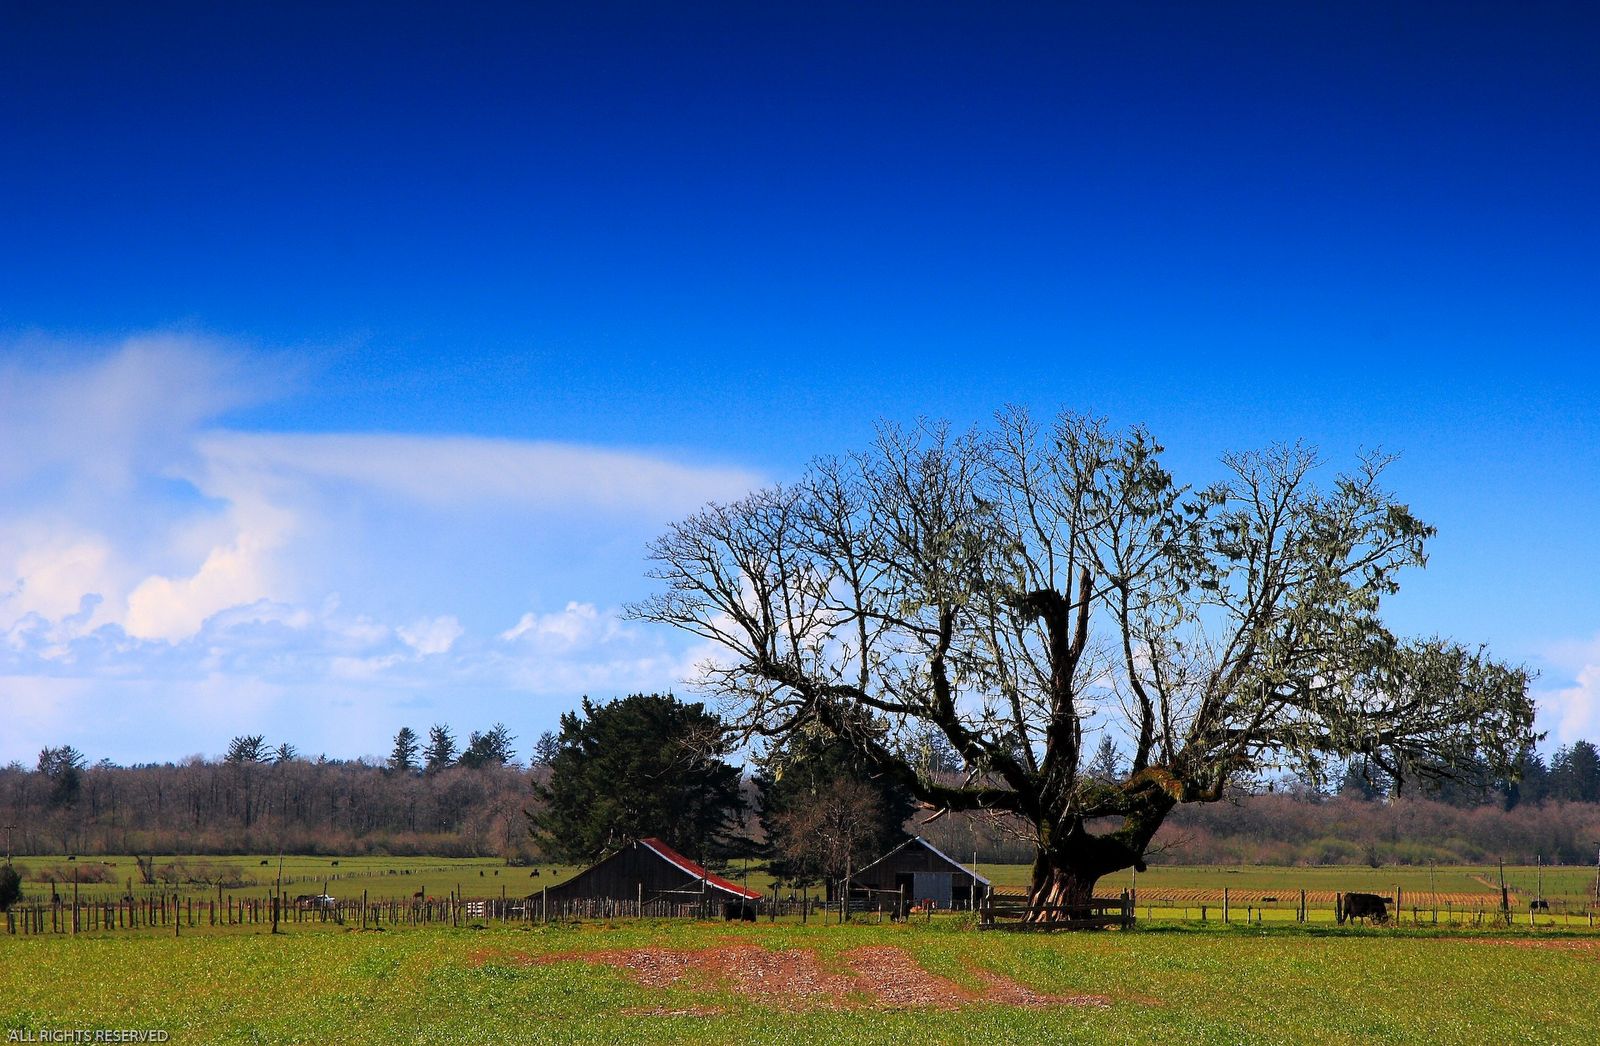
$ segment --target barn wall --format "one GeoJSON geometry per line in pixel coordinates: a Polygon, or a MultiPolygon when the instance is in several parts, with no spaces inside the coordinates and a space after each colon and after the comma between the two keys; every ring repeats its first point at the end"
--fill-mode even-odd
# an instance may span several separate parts
{"type": "MultiPolygon", "coordinates": [[[[896,890],[896,876],[934,873],[951,875],[953,908],[963,909],[969,906],[974,882],[973,876],[959,865],[947,861],[922,845],[914,844],[904,848],[852,877],[851,882],[856,887],[891,891],[896,890]]],[[[828,896],[833,900],[836,890],[831,882],[828,887],[828,896]]],[[[980,881],[978,888],[981,897],[985,888],[980,881]]]]}
{"type": "MultiPolygon", "coordinates": [[[[663,894],[682,903],[692,903],[697,900],[700,880],[679,869],[646,847],[632,844],[569,880],[548,889],[551,901],[582,899],[607,899],[632,902],[638,898],[639,884],[643,882],[644,900],[649,901],[662,898],[663,894]],[[675,890],[694,890],[694,894],[667,894],[675,890]]],[[[731,897],[713,886],[706,891],[713,902],[719,903],[731,897]]]]}

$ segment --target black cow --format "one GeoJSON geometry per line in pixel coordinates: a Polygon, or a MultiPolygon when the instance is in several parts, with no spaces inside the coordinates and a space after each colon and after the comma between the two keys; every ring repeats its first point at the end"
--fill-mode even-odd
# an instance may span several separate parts
{"type": "Polygon", "coordinates": [[[1530,912],[1537,911],[1549,911],[1549,901],[1542,899],[1535,899],[1530,901],[1530,912]]]}
{"type": "Polygon", "coordinates": [[[1342,895],[1342,905],[1336,905],[1336,919],[1341,924],[1347,920],[1356,918],[1373,919],[1380,923],[1388,921],[1387,905],[1391,902],[1389,898],[1369,893],[1347,893],[1342,895]]]}
{"type": "Polygon", "coordinates": [[[726,921],[739,921],[756,922],[756,917],[755,905],[745,902],[728,902],[723,905],[723,916],[726,921]]]}

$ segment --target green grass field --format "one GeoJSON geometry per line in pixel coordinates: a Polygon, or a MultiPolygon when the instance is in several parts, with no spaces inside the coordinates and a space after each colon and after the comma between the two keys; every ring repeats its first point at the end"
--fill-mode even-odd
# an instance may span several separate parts
{"type": "MultiPolygon", "coordinates": [[[[443,897],[459,887],[463,896],[499,896],[503,886],[509,895],[522,895],[561,880],[577,870],[571,866],[539,865],[540,877],[530,877],[531,869],[508,866],[501,858],[319,857],[286,854],[281,863],[285,894],[320,893],[324,888],[335,897],[360,897],[364,890],[372,900],[408,897],[421,888],[427,895],[443,897]]],[[[66,872],[66,881],[55,886],[58,892],[70,894],[72,865],[81,863],[86,869],[106,864],[113,882],[80,884],[78,888],[82,900],[112,899],[123,895],[131,878],[135,895],[147,894],[133,855],[115,855],[103,857],[81,857],[70,863],[66,856],[20,857],[14,862],[25,877],[24,888],[30,899],[49,898],[51,884],[32,880],[35,872],[48,869],[66,872]]],[[[226,892],[233,897],[268,897],[279,874],[278,855],[247,855],[243,856],[187,857],[156,856],[155,863],[158,871],[170,862],[207,862],[214,867],[229,866],[251,881],[245,886],[228,888],[226,892]]],[[[162,883],[153,888],[166,892],[198,897],[216,894],[216,886],[188,883],[162,883]]]]}
{"type": "Polygon", "coordinates": [[[1181,1042],[1458,1043],[1567,1043],[1592,1041],[1600,1022],[1596,940],[1547,932],[1491,935],[1457,931],[1187,928],[1045,935],[975,932],[940,920],[910,925],[831,925],[620,922],[613,926],[353,931],[308,926],[277,936],[253,932],[0,938],[0,1029],[139,1028],[168,1030],[171,1042],[889,1043],[1181,1042]],[[857,977],[848,992],[807,997],[795,975],[750,976],[788,964],[819,977],[857,977]],[[993,995],[996,984],[1066,999],[1039,1006],[993,995]],[[920,981],[930,994],[894,990],[920,981]]]}

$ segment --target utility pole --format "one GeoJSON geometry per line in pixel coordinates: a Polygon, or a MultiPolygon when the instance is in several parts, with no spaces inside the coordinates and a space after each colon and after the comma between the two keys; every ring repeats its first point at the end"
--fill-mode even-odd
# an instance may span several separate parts
{"type": "Polygon", "coordinates": [[[5,825],[4,828],[7,833],[6,860],[7,865],[11,864],[12,858],[12,833],[16,826],[14,825],[5,825]]]}

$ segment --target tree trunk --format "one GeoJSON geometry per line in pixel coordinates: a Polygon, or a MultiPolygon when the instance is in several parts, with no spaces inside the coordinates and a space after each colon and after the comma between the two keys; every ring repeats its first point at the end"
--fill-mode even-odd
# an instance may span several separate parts
{"type": "Polygon", "coordinates": [[[1094,886],[1104,871],[1063,854],[1041,849],[1035,858],[1029,900],[1029,909],[1023,921],[1029,924],[1067,923],[1088,913],[1078,910],[1092,902],[1094,886]]]}
{"type": "Polygon", "coordinates": [[[1028,912],[1023,921],[1029,924],[1065,924],[1088,916],[1082,909],[1092,902],[1094,886],[1101,877],[1129,868],[1145,871],[1143,852],[1173,803],[1160,800],[1126,819],[1121,830],[1105,835],[1090,835],[1081,819],[1038,825],[1039,843],[1034,862],[1028,912]]]}

